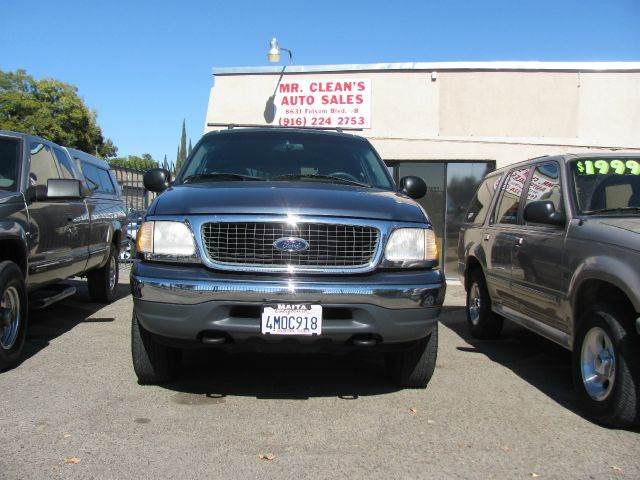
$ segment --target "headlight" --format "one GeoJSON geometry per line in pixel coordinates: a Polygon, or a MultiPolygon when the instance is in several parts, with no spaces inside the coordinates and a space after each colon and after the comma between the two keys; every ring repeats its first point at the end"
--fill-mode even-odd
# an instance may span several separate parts
{"type": "Polygon", "coordinates": [[[392,267],[432,267],[438,264],[438,251],[434,232],[430,229],[408,228],[401,228],[393,231],[387,243],[385,251],[385,266],[392,267]]]}
{"type": "Polygon", "coordinates": [[[199,261],[192,233],[188,225],[182,222],[170,221],[149,221],[142,224],[138,230],[136,242],[136,249],[138,253],[142,254],[145,259],[152,260],[162,260],[195,262],[199,261]]]}

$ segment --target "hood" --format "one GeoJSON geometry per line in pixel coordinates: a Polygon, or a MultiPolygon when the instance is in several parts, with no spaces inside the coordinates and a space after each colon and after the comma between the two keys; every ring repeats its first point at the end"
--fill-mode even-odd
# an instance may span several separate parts
{"type": "Polygon", "coordinates": [[[599,217],[586,219],[584,224],[587,228],[584,232],[588,239],[595,241],[599,241],[625,248],[640,251],[640,215],[633,217],[599,217]]]}
{"type": "Polygon", "coordinates": [[[0,204],[9,203],[16,203],[14,202],[24,203],[23,197],[21,193],[19,192],[12,191],[0,190],[0,204]]]}
{"type": "Polygon", "coordinates": [[[426,218],[421,208],[416,202],[404,195],[396,192],[360,187],[319,183],[251,182],[210,182],[206,183],[180,185],[171,187],[159,196],[150,211],[154,215],[229,214],[288,214],[345,217],[413,222],[425,222],[426,218]]]}
{"type": "Polygon", "coordinates": [[[635,218],[613,218],[601,219],[600,221],[602,224],[618,228],[632,232],[640,235],[640,216],[636,216],[635,218]]]}

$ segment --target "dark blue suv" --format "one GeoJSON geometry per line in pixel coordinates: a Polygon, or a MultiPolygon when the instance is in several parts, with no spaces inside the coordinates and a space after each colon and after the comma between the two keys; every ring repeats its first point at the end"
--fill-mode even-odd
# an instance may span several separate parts
{"type": "Polygon", "coordinates": [[[427,215],[413,199],[424,195],[427,187],[419,177],[405,177],[397,188],[384,164],[366,138],[324,131],[265,128],[261,129],[233,129],[206,134],[197,145],[173,183],[162,168],[146,172],[145,187],[162,194],[152,203],[137,236],[137,258],[130,273],[134,304],[132,331],[134,369],[141,383],[163,382],[176,376],[181,348],[196,345],[238,350],[290,352],[373,350],[384,351],[392,377],[402,386],[424,388],[433,374],[437,349],[437,322],[445,291],[445,281],[438,264],[436,240],[427,215]]]}

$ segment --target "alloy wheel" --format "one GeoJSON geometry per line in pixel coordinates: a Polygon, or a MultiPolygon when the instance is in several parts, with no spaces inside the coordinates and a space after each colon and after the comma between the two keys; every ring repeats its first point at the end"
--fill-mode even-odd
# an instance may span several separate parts
{"type": "Polygon", "coordinates": [[[4,317],[2,335],[0,338],[0,347],[6,350],[10,349],[14,346],[20,330],[21,316],[20,297],[16,288],[10,285],[5,291],[2,297],[0,305],[4,317]]]}
{"type": "Polygon", "coordinates": [[[120,254],[120,259],[124,261],[128,261],[132,259],[132,246],[130,242],[127,242],[120,254]]]}
{"type": "Polygon", "coordinates": [[[593,327],[588,331],[583,340],[581,351],[581,368],[583,384],[588,394],[593,400],[602,401],[606,399],[612,391],[615,379],[616,364],[615,357],[615,350],[610,337],[601,327],[593,327]]]}
{"type": "Polygon", "coordinates": [[[109,273],[108,271],[109,279],[109,291],[113,291],[114,290],[116,286],[117,276],[117,262],[115,256],[111,256],[110,260],[109,261],[109,273]]]}
{"type": "Polygon", "coordinates": [[[469,292],[468,309],[469,317],[473,325],[478,325],[480,318],[480,314],[482,306],[482,301],[480,289],[478,283],[473,283],[471,287],[469,292]]]}

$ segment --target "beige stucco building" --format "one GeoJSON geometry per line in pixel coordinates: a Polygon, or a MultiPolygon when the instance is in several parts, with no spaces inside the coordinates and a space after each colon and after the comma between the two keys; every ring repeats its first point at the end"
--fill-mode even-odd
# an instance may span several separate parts
{"type": "Polygon", "coordinates": [[[224,128],[228,125],[302,125],[307,127],[358,128],[354,133],[368,137],[397,178],[411,173],[422,176],[430,188],[423,202],[448,252],[457,235],[457,224],[466,199],[447,195],[448,186],[467,178],[480,179],[486,171],[540,155],[573,152],[621,150],[640,152],[640,62],[571,63],[541,62],[452,62],[360,65],[257,67],[215,69],[207,113],[205,131],[224,128]]]}

